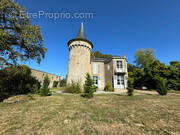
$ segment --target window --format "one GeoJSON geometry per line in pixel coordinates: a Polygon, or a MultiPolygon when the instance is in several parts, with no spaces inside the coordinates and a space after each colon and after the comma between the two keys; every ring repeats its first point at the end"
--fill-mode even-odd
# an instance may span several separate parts
{"type": "Polygon", "coordinates": [[[98,64],[93,64],[93,74],[98,74],[98,64]]]}
{"type": "Polygon", "coordinates": [[[117,80],[117,85],[120,85],[120,79],[118,75],[117,80]]]}
{"type": "Polygon", "coordinates": [[[120,75],[118,75],[117,78],[117,85],[124,85],[124,76],[120,75]]]}
{"type": "Polygon", "coordinates": [[[94,85],[97,86],[98,86],[98,76],[93,76],[94,85]]]}
{"type": "Polygon", "coordinates": [[[120,76],[121,85],[124,85],[124,76],[120,76]]]}
{"type": "Polygon", "coordinates": [[[117,61],[117,69],[119,69],[123,68],[122,61],[117,61]]]}

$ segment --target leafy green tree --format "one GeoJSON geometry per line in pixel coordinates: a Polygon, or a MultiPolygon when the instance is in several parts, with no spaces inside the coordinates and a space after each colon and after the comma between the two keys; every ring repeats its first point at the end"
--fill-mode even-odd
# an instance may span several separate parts
{"type": "Polygon", "coordinates": [[[32,25],[31,22],[28,17],[25,13],[26,9],[22,7],[13,1],[15,0],[1,0],[0,3],[0,65],[2,66],[12,64],[17,64],[17,61],[36,60],[39,64],[41,60],[45,56],[46,48],[43,47],[43,36],[42,38],[40,27],[35,25],[32,25]]]}
{"type": "Polygon", "coordinates": [[[66,86],[67,80],[67,74],[66,77],[61,80],[60,83],[60,87],[62,87],[66,86]]]}
{"type": "Polygon", "coordinates": [[[135,61],[134,61],[136,64],[136,66],[142,69],[144,69],[148,67],[150,65],[156,60],[154,52],[156,52],[154,50],[147,48],[149,49],[142,50],[144,49],[139,49],[135,54],[135,61]]]}
{"type": "Polygon", "coordinates": [[[154,77],[154,79],[156,83],[156,89],[160,96],[161,95],[166,95],[167,94],[166,81],[166,80],[161,77],[159,77],[158,75],[154,77]]]}
{"type": "MultiPolygon", "coordinates": [[[[134,84],[133,82],[134,88],[140,88],[141,86],[145,86],[149,89],[156,89],[157,83],[157,79],[155,78],[157,75],[161,78],[165,80],[167,85],[166,88],[169,89],[180,90],[180,62],[176,61],[171,61],[169,66],[168,64],[168,66],[162,63],[158,60],[156,59],[154,54],[154,50],[149,49],[143,50],[141,49],[136,52],[135,57],[136,58],[135,62],[137,66],[137,67],[134,66],[130,64],[128,64],[128,71],[129,77],[133,78],[134,80],[134,84]]],[[[163,81],[159,82],[162,84],[163,81]]]]}
{"type": "Polygon", "coordinates": [[[40,95],[42,96],[46,96],[50,95],[50,89],[49,88],[50,80],[47,74],[44,79],[43,84],[40,90],[40,95]]]}
{"type": "Polygon", "coordinates": [[[24,65],[20,66],[12,66],[5,68],[2,70],[0,70],[0,101],[2,101],[4,99],[14,95],[24,94],[33,93],[38,93],[40,87],[40,83],[35,77],[31,76],[31,69],[28,67],[24,65]]]}
{"type": "Polygon", "coordinates": [[[114,91],[111,85],[110,81],[108,81],[105,88],[105,91],[111,91],[109,92],[114,91]]]}
{"type": "Polygon", "coordinates": [[[180,71],[180,62],[178,61],[172,61],[171,60],[170,65],[174,67],[180,71]]]}
{"type": "Polygon", "coordinates": [[[58,85],[58,81],[54,81],[53,83],[53,87],[57,87],[58,85]]]}
{"type": "Polygon", "coordinates": [[[129,71],[128,74],[129,77],[134,79],[133,84],[134,88],[137,88],[138,89],[145,85],[144,79],[145,75],[145,73],[142,69],[135,67],[133,67],[133,69],[132,67],[130,71],[128,70],[129,71]]]}
{"type": "Polygon", "coordinates": [[[82,96],[88,98],[92,98],[93,96],[93,94],[96,90],[96,86],[95,88],[94,83],[89,73],[87,73],[86,76],[86,80],[84,86],[84,94],[83,92],[82,96]]]}
{"type": "Polygon", "coordinates": [[[170,72],[167,81],[168,79],[167,86],[168,84],[168,89],[180,90],[180,62],[176,61],[171,61],[169,66],[168,67],[167,73],[168,72],[170,72]]]}
{"type": "Polygon", "coordinates": [[[108,54],[104,54],[98,51],[94,51],[96,52],[92,52],[91,55],[92,58],[102,58],[111,59],[112,57],[112,55],[108,54]]]}

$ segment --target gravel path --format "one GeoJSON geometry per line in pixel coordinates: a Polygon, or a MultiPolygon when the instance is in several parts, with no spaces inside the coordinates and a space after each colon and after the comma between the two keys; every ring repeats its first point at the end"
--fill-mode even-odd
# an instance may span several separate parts
{"type": "MultiPolygon", "coordinates": [[[[155,91],[141,90],[135,90],[134,95],[157,95],[159,94],[155,91]]],[[[100,89],[98,92],[97,90],[94,94],[98,95],[99,94],[112,94],[123,95],[127,95],[126,91],[114,92],[107,92],[102,90],[102,92],[100,89]]],[[[63,92],[59,90],[59,91],[54,92],[58,94],[70,95],[72,93],[63,93],[63,92]]],[[[174,93],[169,93],[167,94],[179,95],[180,95],[180,94],[174,93]]]]}

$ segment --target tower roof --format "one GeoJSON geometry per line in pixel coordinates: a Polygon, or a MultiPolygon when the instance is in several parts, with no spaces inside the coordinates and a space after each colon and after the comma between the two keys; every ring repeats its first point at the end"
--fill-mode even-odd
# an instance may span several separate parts
{"type": "Polygon", "coordinates": [[[79,32],[76,37],[76,38],[69,40],[68,45],[68,46],[74,41],[84,41],[89,43],[92,47],[93,49],[93,45],[92,42],[91,42],[88,40],[87,40],[85,35],[83,23],[81,23],[81,26],[79,32]]]}
{"type": "Polygon", "coordinates": [[[86,39],[86,36],[85,35],[83,23],[81,23],[81,26],[79,32],[76,37],[76,39],[86,39]]]}

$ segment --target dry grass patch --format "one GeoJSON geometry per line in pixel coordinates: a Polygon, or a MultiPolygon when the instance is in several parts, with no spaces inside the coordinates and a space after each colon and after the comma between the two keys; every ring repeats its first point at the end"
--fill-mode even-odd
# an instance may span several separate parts
{"type": "Polygon", "coordinates": [[[71,134],[75,135],[84,134],[88,135],[89,134],[112,134],[139,135],[162,134],[172,134],[176,135],[180,134],[180,95],[169,95],[165,96],[153,95],[142,95],[131,97],[126,96],[108,95],[95,95],[95,97],[91,99],[85,99],[77,95],[52,95],[54,96],[44,97],[35,96],[33,100],[25,101],[27,102],[9,104],[5,103],[0,103],[0,134],[10,135],[19,134],[17,135],[26,134],[34,134],[41,135],[50,134],[54,135],[59,134],[71,134]]]}

